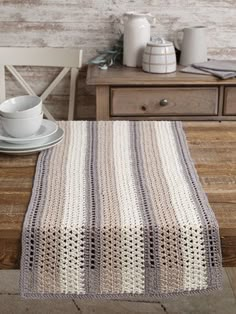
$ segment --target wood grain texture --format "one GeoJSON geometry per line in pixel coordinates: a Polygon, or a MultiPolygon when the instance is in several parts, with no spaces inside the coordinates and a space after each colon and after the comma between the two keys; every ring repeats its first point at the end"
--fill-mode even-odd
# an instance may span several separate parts
{"type": "Polygon", "coordinates": [[[109,117],[110,114],[109,109],[110,97],[109,92],[110,94],[109,86],[97,86],[96,89],[96,104],[97,102],[96,111],[96,119],[99,120],[107,120],[111,119],[109,117]]]}
{"type": "MultiPolygon", "coordinates": [[[[42,0],[38,1],[26,0],[5,0],[0,2],[0,42],[2,47],[59,47],[80,48],[84,49],[84,63],[97,54],[97,51],[111,46],[114,40],[119,37],[120,28],[119,19],[124,12],[133,10],[138,11],[150,11],[157,18],[157,24],[152,29],[152,35],[161,35],[173,41],[174,32],[187,26],[204,25],[208,26],[208,36],[209,56],[213,58],[236,59],[236,11],[235,0],[134,0],[112,0],[102,0],[42,0]]],[[[77,119],[95,118],[95,104],[94,89],[87,90],[84,86],[85,77],[80,77],[78,81],[83,87],[78,87],[76,105],[77,119]]],[[[9,81],[6,85],[9,97],[22,94],[18,86],[9,81]]],[[[37,71],[32,73],[28,71],[32,78],[31,86],[35,91],[39,82],[37,71]]],[[[63,105],[58,97],[55,111],[61,113],[57,115],[65,118],[63,105]]],[[[41,72],[46,82],[50,83],[51,70],[49,74],[41,72]]],[[[69,95],[67,90],[64,95],[69,95]]]]}
{"type": "MultiPolygon", "coordinates": [[[[219,222],[223,254],[223,261],[225,266],[236,266],[236,122],[184,122],[184,128],[192,157],[195,163],[198,174],[204,189],[208,196],[211,205],[219,222]]],[[[31,194],[35,164],[36,166],[37,155],[14,157],[0,154],[0,268],[7,269],[19,268],[20,248],[20,243],[22,223],[31,194]]]]}
{"type": "Polygon", "coordinates": [[[225,88],[225,92],[224,103],[225,103],[224,110],[224,114],[227,115],[236,115],[236,85],[233,89],[233,87],[229,87],[225,88]]]}
{"type": "Polygon", "coordinates": [[[221,1],[211,0],[204,1],[188,0],[171,0],[167,1],[161,0],[124,0],[121,5],[120,1],[116,0],[111,1],[107,0],[102,1],[96,0],[89,1],[81,0],[55,0],[27,1],[19,0],[17,1],[3,1],[1,5],[1,18],[0,16],[1,28],[0,38],[3,46],[14,45],[16,43],[20,46],[44,46],[71,47],[80,45],[87,50],[86,57],[90,57],[97,48],[100,49],[106,45],[111,43],[114,37],[118,36],[119,25],[117,25],[117,20],[124,12],[132,10],[143,11],[150,11],[157,19],[157,23],[153,30],[153,34],[161,34],[169,39],[173,39],[173,32],[178,29],[191,25],[201,25],[203,24],[208,26],[209,50],[215,56],[218,49],[220,57],[225,57],[225,55],[234,55],[236,50],[235,29],[236,25],[234,19],[236,10],[234,0],[221,1]],[[3,35],[6,30],[9,36],[3,35]]]}
{"type": "Polygon", "coordinates": [[[162,88],[158,87],[154,88],[111,88],[111,116],[138,116],[173,115],[177,116],[186,115],[216,115],[218,112],[218,88],[214,87],[210,88],[199,87],[193,88],[184,88],[180,87],[174,88],[162,88]],[[164,106],[161,105],[164,98],[168,103],[164,106]]]}
{"type": "Polygon", "coordinates": [[[131,86],[137,86],[135,85],[144,86],[174,86],[178,85],[187,86],[203,85],[210,86],[220,86],[229,85],[236,86],[236,79],[224,80],[219,79],[213,76],[194,74],[187,73],[179,71],[184,67],[182,66],[178,66],[177,71],[173,73],[165,74],[152,74],[144,72],[139,68],[133,68],[122,66],[113,67],[106,71],[101,70],[96,66],[90,65],[88,69],[87,80],[87,85],[109,85],[116,86],[114,85],[122,86],[126,85],[131,86]]]}
{"type": "Polygon", "coordinates": [[[228,267],[226,268],[225,269],[226,273],[229,279],[230,284],[234,294],[236,300],[236,267],[228,267]]]}

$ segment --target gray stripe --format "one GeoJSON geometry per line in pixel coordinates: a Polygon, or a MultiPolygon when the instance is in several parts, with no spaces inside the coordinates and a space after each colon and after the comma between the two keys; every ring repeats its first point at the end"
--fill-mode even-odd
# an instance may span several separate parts
{"type": "Polygon", "coordinates": [[[92,213],[93,211],[92,224],[95,228],[94,237],[94,242],[92,242],[91,253],[91,259],[96,263],[91,265],[93,276],[90,280],[91,280],[91,285],[92,289],[89,291],[93,292],[100,293],[100,278],[101,274],[100,263],[101,241],[101,234],[100,230],[101,220],[100,195],[98,192],[99,188],[98,184],[99,166],[97,161],[98,151],[99,145],[98,130],[99,125],[94,123],[93,124],[93,130],[94,128],[93,136],[94,140],[93,147],[93,180],[90,182],[93,187],[93,202],[92,213]]]}
{"type": "Polygon", "coordinates": [[[122,234],[120,226],[120,210],[121,210],[117,193],[117,188],[116,184],[113,139],[113,124],[109,122],[99,122],[100,126],[98,130],[99,141],[98,164],[100,172],[99,181],[99,192],[102,196],[106,191],[106,198],[100,200],[101,212],[101,222],[103,226],[110,223],[111,219],[114,219],[116,223],[115,227],[111,228],[105,232],[102,232],[101,237],[101,262],[102,276],[100,284],[102,292],[113,291],[122,292],[122,267],[120,260],[122,254],[121,243],[122,234]],[[110,241],[114,244],[111,263],[107,264],[109,247],[107,245],[108,241],[110,241]]]}
{"type": "Polygon", "coordinates": [[[186,178],[188,178],[189,186],[190,187],[195,200],[195,203],[198,207],[198,216],[200,217],[202,225],[207,227],[203,228],[204,242],[205,245],[209,244],[209,241],[212,242],[211,247],[215,249],[209,250],[206,246],[206,255],[207,279],[208,286],[217,286],[222,280],[220,272],[218,271],[218,267],[221,267],[222,263],[221,247],[220,242],[219,227],[213,211],[210,207],[206,195],[203,190],[195,168],[191,158],[184,132],[182,126],[182,122],[176,122],[172,124],[173,130],[176,138],[178,154],[182,161],[182,163],[185,173],[186,178]],[[211,259],[213,258],[215,264],[211,266],[211,259]],[[214,254],[214,257],[211,255],[214,254]]]}
{"type": "MultiPolygon", "coordinates": [[[[173,132],[175,136],[176,140],[179,145],[176,145],[178,152],[179,157],[182,161],[182,165],[184,170],[183,174],[188,182],[190,182],[189,187],[190,188],[195,200],[195,204],[198,208],[198,213],[197,213],[201,220],[201,222],[205,225],[207,224],[207,220],[204,216],[202,210],[202,204],[199,203],[199,197],[197,189],[193,187],[194,180],[193,176],[195,171],[196,170],[192,168],[190,171],[190,163],[188,159],[187,161],[187,157],[186,152],[184,155],[184,146],[186,145],[186,141],[184,144],[184,141],[180,139],[180,131],[178,127],[179,123],[175,122],[172,126],[173,132]]],[[[206,261],[207,271],[207,284],[209,287],[211,278],[210,274],[211,274],[210,266],[208,262],[210,259],[210,254],[206,249],[205,254],[206,261]]],[[[205,228],[204,233],[203,231],[204,238],[206,242],[204,243],[207,243],[209,238],[208,229],[209,228],[205,228]]]]}
{"type": "Polygon", "coordinates": [[[87,173],[88,178],[85,183],[86,187],[85,192],[86,196],[85,225],[84,231],[85,235],[84,246],[84,268],[85,288],[85,292],[89,294],[90,281],[89,283],[90,267],[90,227],[89,229],[90,223],[90,219],[91,213],[90,215],[91,197],[90,193],[91,189],[90,174],[91,152],[91,144],[92,138],[91,123],[87,121],[87,139],[86,156],[85,158],[87,162],[86,161],[86,166],[85,173],[87,173]]]}
{"type": "Polygon", "coordinates": [[[86,226],[85,249],[85,291],[88,293],[100,293],[100,197],[98,191],[98,182],[97,173],[98,169],[97,162],[97,152],[98,146],[97,129],[97,125],[92,122],[88,122],[88,132],[87,137],[88,141],[86,161],[88,159],[86,173],[88,174],[88,178],[86,182],[87,208],[86,226]]]}
{"type": "MultiPolygon", "coordinates": [[[[142,142],[146,143],[146,154],[150,155],[154,158],[153,163],[153,171],[155,171],[156,177],[156,186],[154,191],[149,190],[150,196],[150,200],[154,207],[155,201],[154,195],[157,195],[157,199],[160,199],[161,206],[157,205],[158,208],[153,209],[157,215],[153,215],[153,229],[155,249],[153,250],[154,257],[158,266],[156,274],[157,279],[158,283],[157,289],[161,292],[166,283],[172,285],[172,278],[173,272],[176,273],[176,269],[173,267],[167,270],[166,265],[171,264],[167,260],[163,260],[163,258],[170,259],[167,255],[162,253],[164,251],[168,252],[168,250],[171,250],[171,241],[166,241],[166,238],[170,236],[170,234],[166,233],[166,229],[162,223],[166,221],[165,216],[168,212],[168,208],[173,209],[173,205],[170,199],[162,196],[169,194],[168,186],[166,182],[161,159],[160,152],[160,148],[158,144],[158,140],[161,134],[157,134],[155,128],[156,122],[149,123],[143,122],[146,125],[139,129],[143,132],[142,136],[140,135],[139,139],[140,143],[142,137],[142,142]],[[165,213],[165,207],[167,210],[165,213]]],[[[149,176],[147,170],[149,168],[150,177],[152,175],[150,169],[149,160],[145,157],[143,163],[145,169],[144,173],[148,179],[149,176]]],[[[147,190],[151,183],[150,178],[147,182],[147,190]]],[[[177,244],[178,239],[176,235],[175,239],[177,244]]],[[[176,218],[175,212],[173,215],[176,221],[176,218]]]]}
{"type": "Polygon", "coordinates": [[[144,143],[141,143],[139,139],[140,139],[139,128],[135,122],[130,122],[130,140],[133,171],[135,178],[136,188],[138,192],[138,197],[140,212],[142,216],[144,228],[144,245],[145,275],[145,292],[150,293],[154,293],[154,291],[157,291],[159,284],[157,266],[159,263],[157,259],[155,254],[150,254],[150,252],[153,252],[159,248],[155,247],[156,239],[156,234],[154,228],[152,228],[152,222],[155,221],[153,214],[153,210],[152,204],[150,200],[148,186],[145,181],[146,177],[145,172],[143,168],[143,163],[141,151],[143,150],[144,143]]]}
{"type": "Polygon", "coordinates": [[[46,200],[48,179],[46,175],[50,162],[52,153],[52,150],[51,150],[41,152],[38,158],[33,187],[32,193],[30,201],[23,225],[22,236],[22,245],[21,268],[21,278],[20,280],[22,289],[27,293],[34,291],[37,287],[37,276],[33,276],[38,274],[38,268],[37,251],[34,250],[38,247],[36,243],[40,243],[40,228],[37,228],[40,224],[46,200]],[[30,255],[32,246],[35,253],[31,254],[30,255]]]}
{"type": "MultiPolygon", "coordinates": [[[[116,218],[117,228],[114,229],[112,233],[113,237],[113,243],[116,245],[114,249],[114,254],[115,256],[113,261],[114,271],[113,276],[113,280],[112,284],[115,290],[121,292],[122,290],[122,280],[125,280],[122,277],[122,265],[120,261],[122,254],[121,242],[122,236],[122,231],[120,227],[121,217],[121,210],[117,193],[117,188],[115,176],[115,169],[113,139],[113,124],[110,122],[108,122],[109,126],[109,131],[110,135],[106,134],[107,138],[111,137],[108,143],[108,149],[107,164],[111,163],[110,164],[108,169],[108,173],[110,176],[109,182],[114,188],[112,195],[112,214],[116,218]]],[[[107,208],[106,211],[111,209],[107,208]]]]}
{"type": "MultiPolygon", "coordinates": [[[[44,248],[44,255],[40,256],[37,256],[37,261],[39,265],[44,265],[43,270],[39,268],[40,277],[38,274],[38,279],[44,279],[44,289],[48,289],[45,292],[52,290],[55,285],[55,282],[60,282],[61,276],[61,263],[60,265],[61,252],[60,251],[65,242],[61,242],[61,237],[63,232],[64,231],[60,229],[61,223],[63,219],[63,215],[59,215],[57,219],[57,225],[49,232],[45,229],[45,225],[41,224],[45,221],[40,217],[38,224],[38,230],[40,231],[45,230],[45,233],[40,232],[38,241],[42,244],[43,242],[48,244],[44,248]],[[55,266],[53,272],[46,260],[49,255],[53,260],[54,258],[55,266]],[[47,238],[49,234],[54,240],[55,246],[58,250],[55,250],[51,247],[50,242],[47,238]],[[48,283],[48,277],[54,278],[50,280],[50,286],[48,283]]],[[[70,141],[71,135],[71,130],[70,123],[66,123],[62,122],[61,125],[65,131],[64,145],[67,149],[62,150],[62,146],[55,147],[49,150],[50,159],[47,164],[50,165],[51,160],[55,162],[59,163],[61,173],[66,173],[67,169],[67,160],[66,155],[70,152],[69,147],[74,143],[70,141]],[[58,154],[60,151],[63,157],[58,159],[58,154]]],[[[66,190],[66,178],[65,176],[59,181],[58,190],[62,192],[66,190]]],[[[65,200],[66,199],[62,198],[59,203],[53,204],[56,211],[61,209],[54,206],[58,206],[64,209],[65,207],[65,200]]],[[[46,217],[51,216],[51,213],[47,211],[44,211],[44,216],[46,212],[46,217]]],[[[46,202],[47,198],[47,194],[41,196],[46,202]]],[[[47,174],[48,174],[52,168],[46,168],[47,174]]],[[[47,204],[45,201],[43,205],[44,209],[47,204]]],[[[69,268],[67,270],[67,274],[71,272],[69,268]]],[[[49,178],[45,172],[44,177],[49,178]]],[[[47,187],[47,182],[44,182],[45,186],[47,187]]],[[[49,219],[44,217],[43,219],[49,219]]],[[[47,153],[45,150],[45,154],[47,153]]]]}

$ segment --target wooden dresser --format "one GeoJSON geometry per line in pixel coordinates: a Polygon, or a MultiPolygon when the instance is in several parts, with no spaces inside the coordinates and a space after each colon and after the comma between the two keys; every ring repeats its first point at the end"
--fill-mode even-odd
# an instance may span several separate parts
{"type": "Polygon", "coordinates": [[[122,67],[113,67],[106,71],[100,69],[96,66],[91,65],[88,69],[87,80],[87,85],[96,85],[96,116],[97,120],[123,119],[136,120],[142,119],[161,120],[213,120],[217,121],[230,120],[236,120],[236,79],[222,80],[206,75],[199,75],[180,72],[180,67],[176,73],[166,74],[152,74],[143,72],[142,69],[122,67]]]}

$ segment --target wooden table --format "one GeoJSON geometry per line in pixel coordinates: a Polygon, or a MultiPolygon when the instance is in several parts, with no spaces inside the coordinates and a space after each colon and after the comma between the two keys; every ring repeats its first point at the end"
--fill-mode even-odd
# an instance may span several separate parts
{"type": "Polygon", "coordinates": [[[115,120],[120,119],[131,120],[191,120],[216,120],[220,121],[227,120],[236,120],[236,79],[225,80],[221,80],[212,76],[186,73],[181,72],[179,66],[177,72],[168,74],[152,74],[143,72],[142,69],[136,68],[120,67],[111,67],[108,71],[100,70],[97,66],[89,65],[87,76],[87,84],[96,86],[96,116],[97,120],[115,120]]]}
{"type": "MultiPolygon", "coordinates": [[[[236,266],[236,122],[184,122],[184,127],[192,156],[195,162],[197,170],[204,188],[208,196],[211,205],[219,222],[222,245],[224,266],[236,266]]],[[[31,195],[32,183],[37,157],[37,155],[26,156],[22,157],[14,157],[0,154],[0,268],[5,269],[10,269],[19,268],[21,230],[25,212],[31,195]]]]}

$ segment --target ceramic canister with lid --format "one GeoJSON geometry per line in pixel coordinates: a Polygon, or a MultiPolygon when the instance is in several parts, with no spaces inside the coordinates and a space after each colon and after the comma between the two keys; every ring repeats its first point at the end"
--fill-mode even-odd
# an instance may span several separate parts
{"type": "Polygon", "coordinates": [[[158,38],[154,41],[148,42],[143,55],[143,69],[145,72],[156,73],[168,73],[175,72],[176,70],[176,56],[174,46],[172,42],[166,41],[162,38],[158,38]]]}

